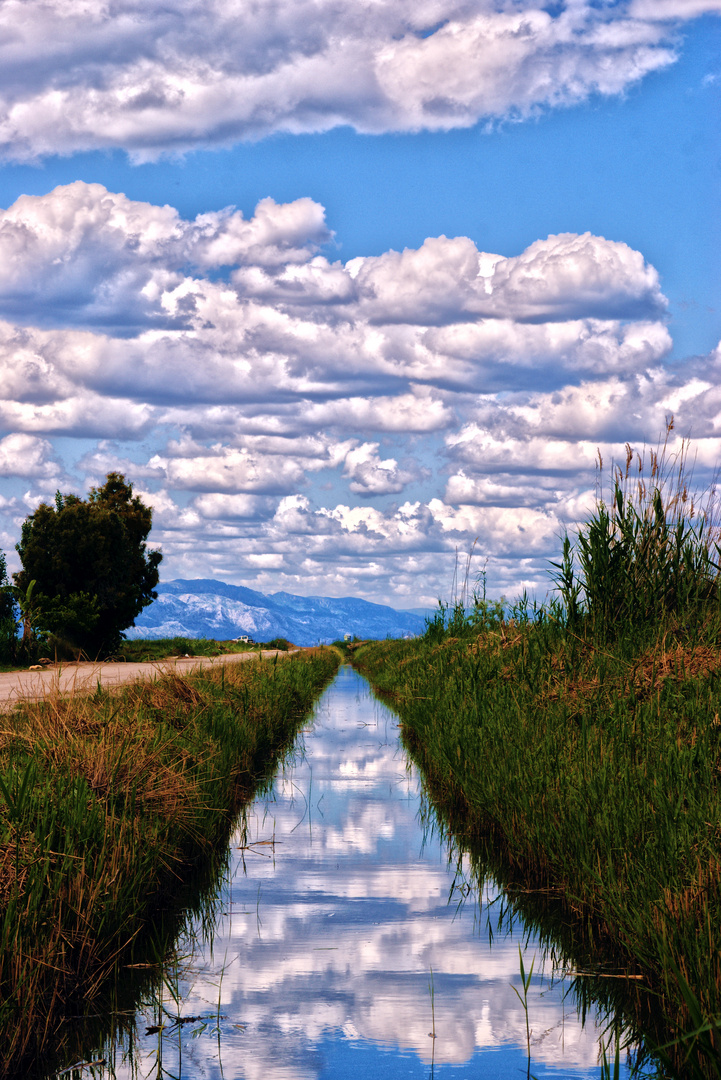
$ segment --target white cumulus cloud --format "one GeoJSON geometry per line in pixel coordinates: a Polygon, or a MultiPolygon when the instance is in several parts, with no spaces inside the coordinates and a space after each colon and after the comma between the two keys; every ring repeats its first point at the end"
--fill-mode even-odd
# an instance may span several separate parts
{"type": "Polygon", "coordinates": [[[0,440],[0,476],[6,477],[11,476],[41,480],[54,479],[62,473],[62,469],[54,458],[53,449],[49,441],[29,435],[17,433],[9,435],[0,440]]]}
{"type": "Polygon", "coordinates": [[[191,309],[192,294],[185,285],[188,271],[247,265],[288,270],[297,263],[306,264],[320,245],[330,239],[322,206],[307,197],[279,206],[271,198],[262,199],[249,221],[237,209],[199,215],[193,222],[182,219],[175,208],[130,200],[124,195],[108,191],[103,185],[77,181],[40,196],[24,195],[0,214],[0,314],[28,321],[63,322],[131,331],[144,323],[171,324],[191,309]]]}
{"type": "Polygon", "coordinates": [[[343,475],[350,479],[350,491],[355,494],[368,495],[396,494],[402,491],[406,484],[413,478],[411,473],[400,469],[396,460],[392,458],[381,460],[378,451],[379,443],[363,443],[362,445],[349,451],[345,458],[345,466],[343,475]]]}
{"type": "Polygon", "coordinates": [[[7,0],[0,8],[0,145],[6,155],[20,159],[99,148],[122,148],[142,159],[204,145],[259,138],[278,131],[315,132],[346,124],[364,132],[439,130],[470,126],[483,119],[525,118],[544,108],[573,105],[593,94],[614,95],[675,60],[676,32],[682,21],[719,10],[719,0],[631,0],[611,5],[579,0],[550,9],[538,0],[409,0],[269,0],[169,0],[7,0]]]}
{"type": "Polygon", "coordinates": [[[155,509],[154,543],[163,546],[165,576],[215,576],[264,588],[362,594],[412,607],[447,594],[456,551],[477,539],[497,588],[512,591],[519,582],[545,590],[547,560],[555,555],[561,533],[587,513],[598,449],[606,461],[625,457],[625,442],[655,442],[668,416],[699,440],[698,475],[704,478],[721,450],[720,352],[672,365],[664,299],[655,268],[627,244],[588,234],[560,234],[537,240],[521,253],[485,253],[469,237],[430,237],[417,249],[332,262],[322,250],[331,237],[322,205],[306,197],[284,205],[263,200],[248,219],[231,209],[187,221],[176,211],[78,182],[39,196],[24,197],[0,215],[0,471],[14,489],[0,507],[0,534],[17,535],[19,496],[30,509],[58,487],[82,491],[114,468],[125,472],[155,509]]]}

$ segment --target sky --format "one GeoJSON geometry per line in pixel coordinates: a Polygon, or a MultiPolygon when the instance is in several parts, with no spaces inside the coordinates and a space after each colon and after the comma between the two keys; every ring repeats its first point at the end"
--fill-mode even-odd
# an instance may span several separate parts
{"type": "Polygon", "coordinates": [[[163,550],[162,579],[211,577],[269,592],[365,597],[404,609],[450,598],[455,560],[475,545],[472,578],[485,567],[488,594],[514,597],[524,588],[543,600],[564,532],[577,530],[595,504],[599,450],[605,466],[626,460],[625,445],[654,447],[673,416],[672,449],[690,437],[697,485],[709,485],[721,455],[721,212],[721,0],[168,0],[0,0],[0,545],[17,570],[16,544],[24,518],[58,490],[83,495],[110,471],[122,471],[155,513],[151,544],[163,550]]]}

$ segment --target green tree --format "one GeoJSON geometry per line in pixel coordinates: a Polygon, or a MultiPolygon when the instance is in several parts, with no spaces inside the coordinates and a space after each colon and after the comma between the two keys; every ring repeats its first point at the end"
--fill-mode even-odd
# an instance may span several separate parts
{"type": "Polygon", "coordinates": [[[13,577],[17,586],[24,593],[34,580],[33,604],[40,613],[36,623],[40,629],[93,657],[111,652],[117,648],[124,631],[157,595],[153,590],[159,579],[158,567],[163,555],[156,551],[147,551],[146,542],[152,523],[152,510],[136,496],[122,474],[111,472],[102,487],[92,488],[85,501],[74,495],[56,494],[55,505],[41,504],[23,523],[20,542],[17,546],[23,569],[13,577]]]}
{"type": "Polygon", "coordinates": [[[15,608],[14,591],[8,580],[6,558],[4,553],[0,551],[0,663],[8,664],[13,662],[15,658],[17,645],[17,621],[15,615],[15,608]]]}

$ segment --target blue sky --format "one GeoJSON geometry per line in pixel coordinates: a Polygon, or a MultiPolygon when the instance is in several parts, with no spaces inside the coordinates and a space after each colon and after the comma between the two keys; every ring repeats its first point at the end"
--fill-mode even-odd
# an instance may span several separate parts
{"type": "Polygon", "coordinates": [[[619,458],[625,444],[655,444],[667,416],[696,441],[700,482],[710,475],[719,453],[721,110],[721,0],[535,3],[524,0],[309,3],[118,3],[110,13],[99,0],[38,4],[6,9],[0,103],[0,357],[5,388],[0,409],[0,541],[10,555],[24,515],[58,488],[83,492],[112,468],[122,469],[155,507],[154,541],[164,549],[164,577],[214,576],[269,591],[362,595],[404,608],[447,594],[454,554],[478,537],[492,591],[512,594],[525,584],[542,594],[561,533],[581,521],[593,499],[595,450],[619,458]]]}

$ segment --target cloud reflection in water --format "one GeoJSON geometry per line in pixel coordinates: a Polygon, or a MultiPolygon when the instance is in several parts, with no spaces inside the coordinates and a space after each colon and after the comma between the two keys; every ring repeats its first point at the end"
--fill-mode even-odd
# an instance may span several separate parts
{"type": "MultiPolygon", "coordinates": [[[[365,681],[346,667],[320,701],[302,749],[277,779],[272,794],[251,807],[245,841],[239,831],[234,838],[232,871],[215,937],[180,978],[181,1015],[211,1017],[206,1030],[190,1023],[168,1034],[141,1039],[136,1056],[138,1075],[146,1075],[160,1049],[164,1067],[183,1077],[241,1077],[245,1080],[313,1080],[342,1073],[326,1071],[326,1057],[341,1053],[340,1042],[359,1048],[378,1047],[389,1075],[427,1076],[431,1063],[442,1076],[457,1064],[459,1077],[498,1075],[499,1058],[491,1064],[484,1052],[517,1046],[506,1074],[515,1077],[524,1062],[526,1039],[525,1015],[511,984],[520,987],[518,948],[522,930],[489,938],[476,898],[463,901],[459,891],[448,899],[455,879],[438,838],[425,832],[419,817],[419,786],[398,744],[396,716],[369,695],[365,681]],[[436,1040],[432,1039],[431,979],[433,984],[436,1040]],[[213,1030],[218,1007],[222,1017],[219,1036],[213,1030]],[[401,1060],[415,1069],[398,1073],[401,1060]]],[[[533,1063],[570,1075],[596,1074],[600,1032],[591,1019],[584,1026],[548,971],[545,979],[534,977],[529,999],[533,1063]]],[[[532,941],[524,950],[527,969],[535,952],[532,941]]],[[[130,1075],[131,1069],[116,1062],[116,1076],[130,1075]]]]}

